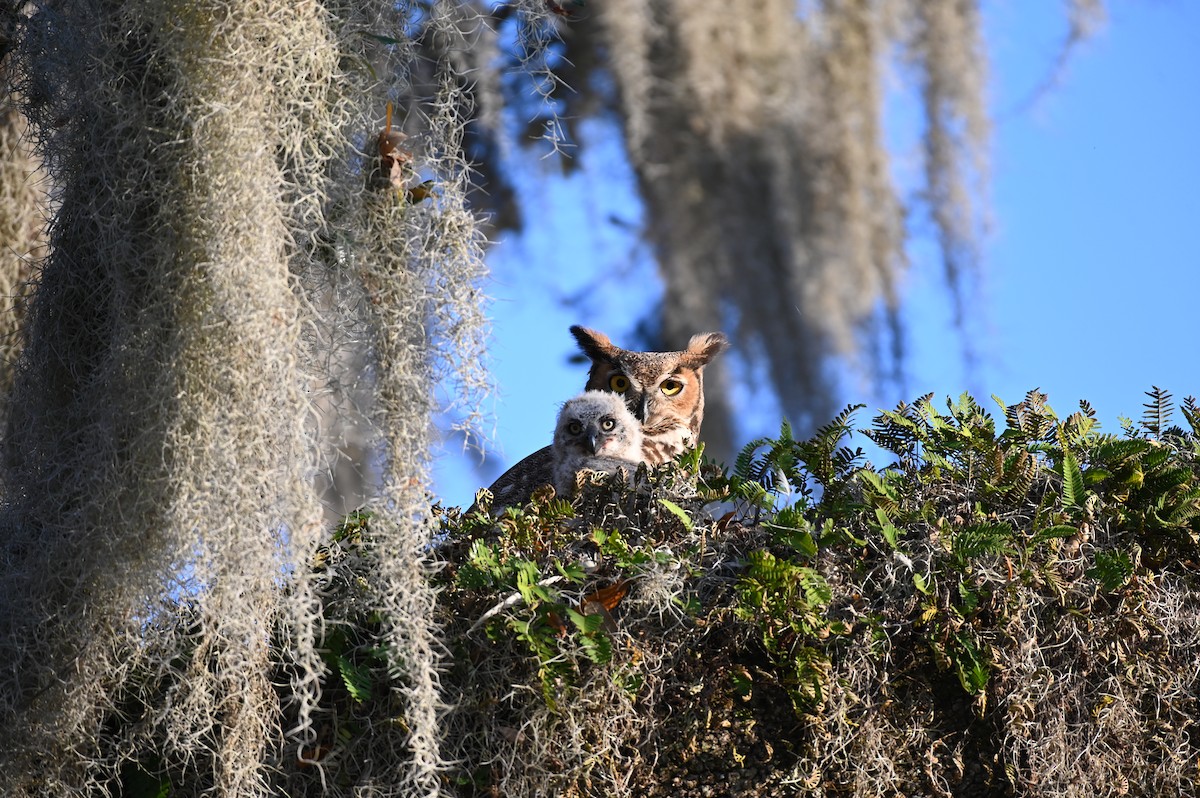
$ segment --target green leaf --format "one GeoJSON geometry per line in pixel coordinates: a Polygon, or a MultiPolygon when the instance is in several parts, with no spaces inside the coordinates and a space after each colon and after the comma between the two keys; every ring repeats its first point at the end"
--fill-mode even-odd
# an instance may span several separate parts
{"type": "Polygon", "coordinates": [[[373,39],[383,44],[390,45],[397,45],[402,43],[401,41],[395,38],[384,35],[371,32],[362,32],[363,36],[373,39]]]}
{"type": "Polygon", "coordinates": [[[762,526],[775,533],[775,538],[777,542],[790,547],[799,553],[807,557],[815,556],[817,552],[817,547],[810,530],[810,525],[802,509],[794,506],[782,508],[770,521],[763,521],[762,526]]]}
{"type": "Polygon", "coordinates": [[[754,456],[758,449],[771,443],[770,438],[761,437],[753,440],[746,444],[739,453],[735,460],[734,469],[734,475],[743,480],[753,480],[752,472],[754,456]]]}
{"type": "Polygon", "coordinates": [[[576,563],[572,563],[564,564],[559,561],[555,561],[556,568],[562,576],[572,583],[581,583],[587,576],[586,572],[580,564],[576,563]]]}
{"type": "Polygon", "coordinates": [[[980,601],[979,595],[976,591],[972,590],[964,583],[960,582],[958,586],[958,590],[961,601],[960,609],[964,616],[968,616],[975,612],[979,605],[980,601]]]}
{"type": "Polygon", "coordinates": [[[753,679],[751,674],[744,668],[740,668],[731,672],[731,679],[733,688],[736,694],[743,698],[747,699],[751,697],[753,689],[753,679]]]}
{"type": "Polygon", "coordinates": [[[983,692],[990,680],[991,668],[985,657],[979,649],[971,634],[954,634],[954,639],[957,644],[954,660],[957,674],[964,689],[971,694],[977,694],[983,692]]]}
{"type": "Polygon", "coordinates": [[[951,538],[951,549],[954,555],[964,561],[987,555],[1008,554],[1011,550],[1010,543],[1014,535],[1013,527],[1005,521],[972,524],[953,534],[951,538]]]}
{"type": "Polygon", "coordinates": [[[832,590],[828,583],[818,571],[804,567],[801,571],[806,601],[812,608],[820,608],[829,604],[833,597],[832,590]]]}
{"type": "Polygon", "coordinates": [[[601,630],[604,618],[601,614],[585,615],[567,606],[566,613],[581,634],[579,641],[587,657],[597,664],[603,664],[611,660],[611,642],[606,634],[601,630]]]}
{"type": "Polygon", "coordinates": [[[925,576],[918,572],[913,571],[913,583],[917,590],[926,595],[930,595],[931,591],[925,576]]]}
{"type": "Polygon", "coordinates": [[[517,588],[526,604],[532,607],[537,603],[537,599],[547,599],[546,591],[538,584],[540,574],[535,563],[528,561],[520,561],[517,566],[517,588]]]}
{"type": "Polygon", "coordinates": [[[1098,580],[1105,592],[1115,592],[1124,586],[1133,575],[1133,566],[1131,556],[1126,551],[1106,551],[1102,550],[1095,553],[1095,565],[1086,571],[1085,575],[1098,580]]]}
{"type": "Polygon", "coordinates": [[[586,615],[568,606],[567,611],[568,616],[574,625],[584,634],[593,634],[601,628],[604,619],[601,614],[586,615]]]}
{"type": "Polygon", "coordinates": [[[1032,538],[1031,543],[1036,545],[1055,538],[1068,538],[1078,533],[1078,528],[1072,525],[1053,525],[1036,531],[1032,538]]]}
{"type": "Polygon", "coordinates": [[[892,549],[898,549],[898,542],[901,532],[890,520],[885,512],[880,508],[876,508],[875,514],[880,526],[880,530],[885,540],[892,549]]]}
{"type": "Polygon", "coordinates": [[[1062,496],[1062,501],[1065,508],[1076,508],[1081,507],[1085,498],[1085,490],[1083,476],[1077,461],[1069,449],[1064,446],[1061,468],[1061,475],[1063,479],[1062,496]]]}
{"type": "Polygon", "coordinates": [[[1144,409],[1141,426],[1148,434],[1156,438],[1161,437],[1169,425],[1173,414],[1172,396],[1169,391],[1152,386],[1152,390],[1145,393],[1151,401],[1143,404],[1144,409]]]}
{"type": "Polygon", "coordinates": [[[805,557],[812,557],[816,556],[818,548],[810,532],[796,529],[778,526],[764,521],[763,526],[777,533],[776,538],[778,542],[791,548],[805,557]]]}
{"type": "Polygon", "coordinates": [[[358,703],[362,703],[371,699],[372,693],[370,670],[364,666],[358,665],[343,655],[338,655],[336,659],[338,671],[344,685],[353,700],[358,703]]]}
{"type": "Polygon", "coordinates": [[[691,518],[686,511],[672,501],[661,497],[659,500],[662,505],[674,515],[679,518],[688,532],[694,531],[694,524],[691,518]]]}

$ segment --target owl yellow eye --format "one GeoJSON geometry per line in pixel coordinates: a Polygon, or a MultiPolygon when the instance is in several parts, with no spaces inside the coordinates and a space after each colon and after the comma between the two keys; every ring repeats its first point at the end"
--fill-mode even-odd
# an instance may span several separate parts
{"type": "Polygon", "coordinates": [[[604,417],[601,422],[601,426],[602,430],[606,431],[610,431],[615,428],[616,424],[615,420],[610,417],[604,417]]]}
{"type": "Polygon", "coordinates": [[[684,386],[681,381],[673,379],[668,379],[663,382],[660,388],[663,394],[669,396],[673,396],[679,393],[684,386]]]}
{"type": "Polygon", "coordinates": [[[573,435],[579,435],[582,431],[582,424],[578,421],[570,421],[567,427],[567,431],[573,435]]]}
{"type": "Polygon", "coordinates": [[[626,392],[630,386],[630,382],[626,376],[619,374],[613,374],[609,380],[609,386],[612,391],[620,394],[626,392]]]}

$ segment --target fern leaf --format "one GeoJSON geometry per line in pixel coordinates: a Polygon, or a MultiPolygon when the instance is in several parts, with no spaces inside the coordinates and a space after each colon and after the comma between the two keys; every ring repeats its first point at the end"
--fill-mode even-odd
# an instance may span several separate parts
{"type": "Polygon", "coordinates": [[[1124,586],[1133,575],[1133,564],[1130,555],[1124,551],[1106,551],[1102,550],[1095,553],[1095,565],[1085,573],[1088,577],[1097,579],[1106,592],[1114,592],[1124,586]]]}
{"type": "Polygon", "coordinates": [[[1152,390],[1145,393],[1151,400],[1143,404],[1144,410],[1141,423],[1142,429],[1149,435],[1156,438],[1160,437],[1170,424],[1173,411],[1172,396],[1167,390],[1152,386],[1152,390]]]}
{"type": "Polygon", "coordinates": [[[1115,470],[1116,466],[1128,460],[1138,457],[1151,448],[1151,444],[1143,439],[1133,438],[1106,438],[1101,441],[1092,452],[1092,458],[1095,463],[1115,470]]]}
{"type": "Polygon", "coordinates": [[[954,555],[964,561],[991,554],[1004,554],[1010,551],[1009,544],[1014,534],[1013,526],[1006,522],[973,524],[955,533],[951,540],[951,549],[954,555]]]}
{"type": "Polygon", "coordinates": [[[898,548],[898,542],[901,532],[891,521],[884,510],[880,508],[876,508],[875,513],[879,525],[880,531],[888,545],[894,550],[898,548]]]}
{"type": "Polygon", "coordinates": [[[1044,439],[1053,427],[1056,416],[1047,403],[1048,396],[1035,388],[1027,393],[1023,401],[1006,409],[1005,415],[1010,429],[1018,433],[1027,441],[1038,441],[1044,439]]]}
{"type": "Polygon", "coordinates": [[[1191,435],[1200,436],[1200,408],[1195,397],[1188,395],[1183,401],[1181,408],[1183,414],[1191,429],[1191,435]]]}
{"type": "Polygon", "coordinates": [[[836,449],[842,438],[852,431],[851,419],[856,412],[866,405],[859,403],[847,405],[833,420],[819,428],[811,441],[825,451],[832,452],[836,449]]]}
{"type": "Polygon", "coordinates": [[[1078,463],[1071,451],[1064,446],[1062,457],[1060,476],[1062,476],[1062,503],[1065,508],[1074,508],[1081,507],[1085,497],[1085,489],[1083,477],[1078,463]]]}
{"type": "Polygon", "coordinates": [[[734,465],[734,474],[743,479],[753,479],[750,475],[751,469],[755,454],[759,449],[770,444],[770,439],[765,437],[760,437],[751,441],[744,446],[736,457],[734,465]]]}
{"type": "Polygon", "coordinates": [[[1051,539],[1071,537],[1079,533],[1079,529],[1071,525],[1054,525],[1037,530],[1034,534],[1031,541],[1031,545],[1036,545],[1051,539]]]}
{"type": "Polygon", "coordinates": [[[692,519],[685,510],[684,510],[677,504],[665,498],[660,498],[659,502],[669,511],[680,520],[684,527],[689,532],[694,531],[694,523],[692,519]]]}
{"type": "Polygon", "coordinates": [[[1152,497],[1160,497],[1164,498],[1174,489],[1191,481],[1195,476],[1190,469],[1180,466],[1151,470],[1144,475],[1144,490],[1152,497]]]}
{"type": "Polygon", "coordinates": [[[336,662],[338,672],[347,691],[355,702],[362,703],[371,699],[372,695],[371,673],[369,669],[353,662],[343,655],[337,655],[336,662]]]}
{"type": "Polygon", "coordinates": [[[1195,488],[1176,502],[1169,512],[1165,520],[1171,525],[1180,526],[1185,525],[1200,514],[1200,488],[1195,488]]]}
{"type": "Polygon", "coordinates": [[[1038,469],[1038,464],[1035,458],[1024,448],[1018,448],[1015,454],[1005,459],[1003,480],[1002,484],[1006,486],[1010,495],[1023,496],[1028,494],[1038,469]]]}

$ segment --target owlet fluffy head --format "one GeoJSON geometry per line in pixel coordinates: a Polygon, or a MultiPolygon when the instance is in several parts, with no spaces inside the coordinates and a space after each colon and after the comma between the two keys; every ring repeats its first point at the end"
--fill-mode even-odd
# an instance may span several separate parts
{"type": "Polygon", "coordinates": [[[555,488],[562,494],[569,495],[573,492],[576,474],[582,470],[612,473],[621,467],[631,473],[643,459],[643,437],[640,423],[631,414],[619,395],[610,392],[588,391],[567,401],[559,413],[553,440],[553,472],[555,488]]]}
{"type": "Polygon", "coordinates": [[[601,391],[587,391],[565,402],[559,414],[554,435],[554,449],[592,457],[614,457],[637,462],[641,460],[640,450],[642,438],[641,426],[618,395],[601,391]]]}

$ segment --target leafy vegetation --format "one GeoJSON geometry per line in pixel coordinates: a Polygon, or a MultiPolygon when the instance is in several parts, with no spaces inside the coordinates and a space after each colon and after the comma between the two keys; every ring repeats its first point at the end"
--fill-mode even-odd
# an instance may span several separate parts
{"type": "MultiPolygon", "coordinates": [[[[440,687],[449,707],[442,743],[455,764],[445,771],[444,792],[467,797],[500,794],[775,795],[1195,795],[1200,683],[1194,664],[1200,656],[1200,412],[1191,398],[1178,408],[1186,427],[1177,426],[1171,394],[1154,388],[1143,416],[1116,436],[1102,432],[1088,403],[1061,419],[1038,391],[990,413],[966,394],[937,408],[929,396],[878,414],[860,434],[892,461],[878,468],[850,443],[857,407],[849,407],[809,440],[796,440],[786,423],[776,438],[751,441],[728,470],[692,453],[676,464],[639,472],[633,486],[597,475],[572,502],[541,489],[525,507],[493,511],[485,491],[471,512],[443,509],[432,577],[449,664],[440,687]]],[[[278,753],[279,785],[290,794],[349,794],[374,764],[363,754],[369,741],[393,736],[400,757],[408,731],[399,692],[410,677],[388,652],[387,624],[375,608],[377,548],[370,514],[354,514],[315,552],[310,569],[326,623],[318,652],[326,670],[317,707],[283,706],[282,732],[298,726],[299,711],[312,712],[318,735],[286,742],[278,753]]],[[[125,796],[192,795],[203,789],[198,763],[175,762],[150,746],[113,773],[125,796]]],[[[143,723],[145,698],[171,689],[146,677],[105,727],[109,744],[136,738],[120,720],[143,723]]],[[[280,647],[277,684],[298,672],[280,647]]]]}

